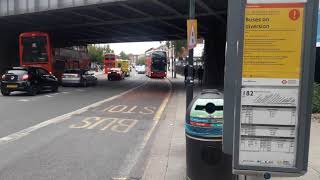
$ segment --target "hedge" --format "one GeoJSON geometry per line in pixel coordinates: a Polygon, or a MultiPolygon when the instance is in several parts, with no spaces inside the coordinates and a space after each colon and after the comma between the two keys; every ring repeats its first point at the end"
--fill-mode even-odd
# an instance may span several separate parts
{"type": "Polygon", "coordinates": [[[314,86],[313,99],[312,108],[312,112],[315,113],[320,113],[320,84],[315,83],[314,86]]]}

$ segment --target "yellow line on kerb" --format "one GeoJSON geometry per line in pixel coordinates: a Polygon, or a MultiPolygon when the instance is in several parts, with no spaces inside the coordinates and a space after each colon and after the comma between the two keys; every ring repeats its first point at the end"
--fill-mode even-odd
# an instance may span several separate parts
{"type": "Polygon", "coordinates": [[[158,121],[160,120],[161,116],[165,109],[168,103],[169,99],[171,95],[172,88],[171,87],[171,83],[170,86],[170,91],[166,97],[161,104],[156,113],[153,119],[153,120],[158,121]]]}
{"type": "Polygon", "coordinates": [[[165,98],[162,102],[155,115],[153,119],[153,124],[151,128],[147,134],[146,135],[144,139],[144,142],[147,142],[153,132],[161,117],[161,116],[165,109],[168,103],[172,93],[172,85],[170,81],[166,79],[167,82],[170,86],[170,90],[166,97],[165,98]]]}

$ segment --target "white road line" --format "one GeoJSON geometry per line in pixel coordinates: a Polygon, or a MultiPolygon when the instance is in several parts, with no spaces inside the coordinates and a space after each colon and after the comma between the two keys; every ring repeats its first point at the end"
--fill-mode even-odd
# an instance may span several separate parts
{"type": "Polygon", "coordinates": [[[112,180],[129,180],[129,178],[125,177],[113,177],[112,180]]]}
{"type": "Polygon", "coordinates": [[[67,120],[73,115],[81,114],[82,113],[88,111],[88,109],[97,107],[103,104],[103,103],[111,101],[127,94],[145,85],[148,81],[147,79],[147,81],[140,85],[136,87],[130,89],[122,93],[104,100],[100,101],[90,105],[77,110],[63,115],[57,117],[43,122],[31,127],[27,128],[15,133],[9,135],[5,137],[0,138],[0,146],[5,144],[9,142],[15,141],[30,134],[35,131],[52,124],[56,124],[64,121],[67,120]]]}
{"type": "Polygon", "coordinates": [[[28,99],[21,99],[16,101],[20,102],[27,102],[31,100],[28,99]]]}
{"type": "Polygon", "coordinates": [[[157,125],[158,124],[162,114],[164,111],[171,96],[172,92],[172,85],[170,81],[168,79],[167,82],[170,86],[170,91],[162,102],[155,115],[153,119],[153,123],[150,130],[147,133],[144,138],[142,143],[133,150],[132,152],[128,153],[121,168],[120,167],[119,177],[129,177],[131,171],[135,165],[140,155],[145,147],[151,136],[157,125]]]}

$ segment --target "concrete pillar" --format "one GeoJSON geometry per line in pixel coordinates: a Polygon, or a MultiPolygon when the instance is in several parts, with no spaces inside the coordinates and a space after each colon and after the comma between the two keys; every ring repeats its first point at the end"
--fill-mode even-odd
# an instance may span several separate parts
{"type": "Polygon", "coordinates": [[[6,68],[19,65],[19,53],[18,38],[18,34],[14,33],[2,32],[0,36],[1,41],[0,42],[0,74],[4,73],[3,72],[6,68]]]}
{"type": "Polygon", "coordinates": [[[213,24],[209,29],[209,35],[205,37],[204,68],[204,82],[205,86],[215,88],[223,88],[224,82],[225,51],[226,41],[226,25],[223,24],[218,22],[213,23],[213,24]]]}

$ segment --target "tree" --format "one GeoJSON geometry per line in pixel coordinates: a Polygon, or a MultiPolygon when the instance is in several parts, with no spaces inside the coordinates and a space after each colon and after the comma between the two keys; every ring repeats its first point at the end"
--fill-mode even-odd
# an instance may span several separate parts
{"type": "Polygon", "coordinates": [[[140,56],[136,63],[138,65],[145,65],[145,57],[144,56],[140,56]]]}
{"type": "Polygon", "coordinates": [[[99,64],[102,64],[102,62],[104,58],[104,48],[94,45],[89,45],[88,48],[89,58],[90,56],[91,61],[99,64]]]}
{"type": "Polygon", "coordinates": [[[186,40],[177,40],[173,41],[166,41],[165,44],[168,49],[169,49],[173,47],[174,49],[174,53],[175,51],[174,55],[175,57],[182,58],[184,53],[187,48],[187,44],[186,40]]]}
{"type": "Polygon", "coordinates": [[[174,46],[175,56],[181,58],[182,58],[184,52],[187,48],[187,44],[186,40],[175,40],[177,41],[172,41],[171,44],[172,45],[174,46]]]}
{"type": "Polygon", "coordinates": [[[114,50],[111,49],[109,45],[103,47],[95,45],[89,45],[88,48],[89,58],[90,56],[91,61],[99,64],[103,64],[104,54],[109,53],[114,53],[114,50]]]}
{"type": "Polygon", "coordinates": [[[120,54],[120,59],[124,59],[125,60],[129,59],[129,56],[123,51],[121,51],[120,54]]]}
{"type": "Polygon", "coordinates": [[[114,50],[111,49],[109,44],[108,43],[105,47],[104,45],[104,51],[105,55],[107,53],[114,53],[114,50]]]}

